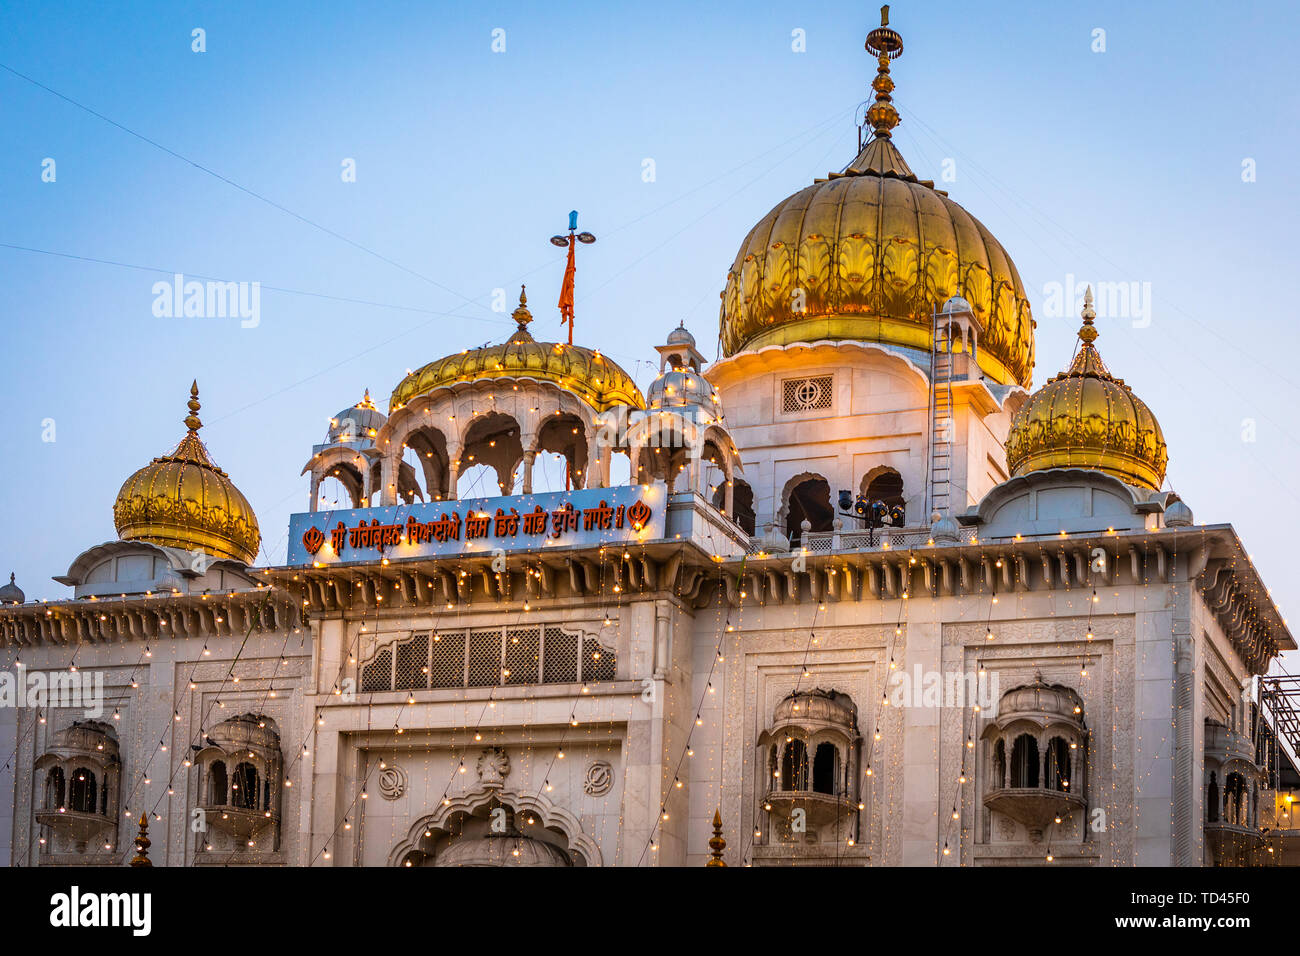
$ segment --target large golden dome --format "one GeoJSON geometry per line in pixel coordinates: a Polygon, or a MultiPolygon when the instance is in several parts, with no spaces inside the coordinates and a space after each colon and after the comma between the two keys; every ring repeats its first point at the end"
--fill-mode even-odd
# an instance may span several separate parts
{"type": "Polygon", "coordinates": [[[526,328],[532,317],[526,306],[526,296],[521,287],[520,304],[513,314],[518,326],[506,342],[464,351],[432,362],[406,375],[390,396],[389,414],[421,395],[452,384],[487,379],[532,379],[552,382],[578,395],[599,412],[621,404],[643,410],[644,399],[632,378],[620,366],[597,351],[569,344],[536,342],[526,328]]]}
{"type": "Polygon", "coordinates": [[[188,416],[183,420],[189,430],[173,451],[138,470],[124,482],[114,505],[115,526],[121,539],[147,541],[159,545],[199,551],[252,564],[260,546],[260,529],[251,505],[226,474],[213,463],[197,433],[200,428],[197,382],[191,386],[188,416]]]}
{"type": "Polygon", "coordinates": [[[728,273],[721,306],[721,346],[724,357],[746,349],[821,339],[866,341],[926,351],[931,349],[933,314],[953,294],[966,297],[983,326],[977,358],[983,372],[999,383],[1029,386],[1034,362],[1034,322],[1018,271],[1002,246],[979,221],[930,182],[919,180],[892,142],[891,129],[900,122],[889,93],[894,89],[887,64],[903,50],[897,34],[883,25],[868,36],[867,48],[879,55],[875,101],[866,113],[875,133],[849,167],[792,195],[773,208],[747,235],[728,273]]]}
{"type": "Polygon", "coordinates": [[[1069,369],[1046,382],[1013,417],[1006,446],[1008,466],[1014,476],[1057,467],[1075,467],[1101,471],[1127,483],[1158,491],[1163,482],[1168,460],[1167,446],[1156,417],[1122,380],[1111,376],[1094,345],[1098,333],[1094,326],[1091,288],[1086,293],[1080,347],[1069,369]]]}

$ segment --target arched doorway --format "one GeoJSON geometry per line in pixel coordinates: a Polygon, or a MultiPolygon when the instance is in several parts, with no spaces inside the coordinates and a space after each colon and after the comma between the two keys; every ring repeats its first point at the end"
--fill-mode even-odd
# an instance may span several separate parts
{"type": "Polygon", "coordinates": [[[868,502],[881,501],[892,511],[895,507],[904,509],[905,514],[906,501],[902,476],[893,468],[882,467],[871,470],[863,479],[862,491],[868,502]]]}
{"type": "MultiPolygon", "coordinates": [[[[754,495],[752,489],[747,482],[736,477],[733,481],[733,514],[728,516],[748,535],[754,536],[756,527],[756,516],[753,506],[754,495]]],[[[726,491],[725,484],[720,484],[714,492],[712,499],[713,506],[720,511],[724,510],[726,491]]]]}
{"type": "Polygon", "coordinates": [[[831,505],[829,481],[813,474],[798,481],[788,490],[785,507],[785,530],[792,546],[799,545],[802,535],[802,524],[806,519],[810,524],[810,532],[826,532],[832,530],[834,511],[831,505]]]}
{"type": "Polygon", "coordinates": [[[425,866],[470,867],[500,866],[559,867],[602,865],[600,850],[572,815],[536,795],[505,790],[467,794],[451,800],[414,824],[405,840],[390,852],[388,865],[404,867],[425,866]]]}

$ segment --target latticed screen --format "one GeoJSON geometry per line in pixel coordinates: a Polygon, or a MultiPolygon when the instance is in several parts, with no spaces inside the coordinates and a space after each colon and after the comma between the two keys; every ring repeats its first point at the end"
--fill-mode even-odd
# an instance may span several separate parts
{"type": "Polygon", "coordinates": [[[529,684],[538,682],[540,658],[540,637],[538,627],[506,629],[505,660],[503,670],[504,684],[529,684]]]}
{"type": "Polygon", "coordinates": [[[430,679],[429,686],[434,688],[453,687],[461,687],[465,685],[465,633],[457,631],[448,633],[434,633],[431,643],[430,679]]]}
{"type": "Polygon", "coordinates": [[[397,645],[396,650],[394,681],[394,689],[411,689],[427,687],[428,635],[417,635],[408,641],[397,645]]]}
{"type": "Polygon", "coordinates": [[[787,413],[831,409],[833,402],[833,376],[827,375],[798,379],[784,380],[783,385],[783,411],[787,413]]]}
{"type": "Polygon", "coordinates": [[[439,688],[609,681],[616,679],[616,655],[593,638],[585,638],[556,626],[533,626],[447,631],[413,635],[380,650],[360,668],[361,692],[439,688]]]}
{"type": "Polygon", "coordinates": [[[501,651],[502,633],[501,629],[470,631],[469,639],[468,686],[487,686],[501,683],[502,669],[501,651]]]}
{"type": "Polygon", "coordinates": [[[583,655],[581,679],[585,681],[606,681],[615,679],[614,654],[605,648],[596,640],[592,638],[585,638],[583,642],[583,655]]]}
{"type": "Polygon", "coordinates": [[[361,692],[382,691],[391,689],[392,677],[392,650],[387,648],[378,652],[371,661],[362,668],[360,685],[361,692]]]}
{"type": "Polygon", "coordinates": [[[546,627],[544,635],[544,656],[543,683],[571,682],[578,680],[578,654],[579,636],[554,627],[546,627]]]}

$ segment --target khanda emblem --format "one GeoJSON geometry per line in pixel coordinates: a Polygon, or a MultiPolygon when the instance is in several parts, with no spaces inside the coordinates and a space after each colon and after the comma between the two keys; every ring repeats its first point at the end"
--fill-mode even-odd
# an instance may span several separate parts
{"type": "Polygon", "coordinates": [[[319,528],[312,526],[305,531],[302,538],[302,543],[308,554],[315,555],[324,544],[324,534],[319,528]]]}

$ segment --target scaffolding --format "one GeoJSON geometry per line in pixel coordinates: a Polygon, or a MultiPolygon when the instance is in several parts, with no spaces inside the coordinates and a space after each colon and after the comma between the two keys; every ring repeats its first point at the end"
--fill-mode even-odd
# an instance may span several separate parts
{"type": "Polygon", "coordinates": [[[1300,675],[1285,674],[1259,678],[1259,702],[1261,725],[1257,739],[1258,761],[1268,774],[1270,786],[1276,790],[1292,789],[1300,783],[1300,777],[1297,773],[1300,758],[1300,675]]]}

